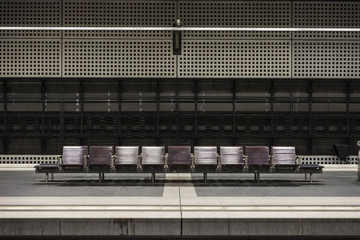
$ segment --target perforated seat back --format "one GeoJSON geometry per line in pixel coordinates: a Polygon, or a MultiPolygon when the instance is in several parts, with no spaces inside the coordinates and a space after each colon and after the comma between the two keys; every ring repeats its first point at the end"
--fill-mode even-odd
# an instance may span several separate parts
{"type": "Polygon", "coordinates": [[[215,146],[195,146],[194,149],[195,165],[217,165],[217,147],[215,146]]]}
{"type": "Polygon", "coordinates": [[[168,146],[168,159],[167,161],[168,165],[191,165],[191,147],[189,146],[168,146]]]}
{"type": "Polygon", "coordinates": [[[295,147],[291,146],[286,147],[282,146],[272,146],[271,149],[271,154],[273,155],[274,165],[295,165],[296,163],[296,156],[295,147]]]}
{"type": "Polygon", "coordinates": [[[113,146],[90,146],[89,149],[89,165],[110,165],[111,163],[111,157],[113,154],[113,146]]]}
{"type": "Polygon", "coordinates": [[[248,158],[248,165],[268,165],[270,164],[269,147],[265,146],[246,146],[245,149],[245,153],[248,158]]]}
{"type": "Polygon", "coordinates": [[[139,148],[138,146],[116,146],[115,151],[115,159],[114,164],[117,165],[136,165],[138,164],[139,148]]]}
{"type": "Polygon", "coordinates": [[[142,164],[145,165],[164,165],[165,163],[165,147],[163,146],[146,146],[142,147],[142,164]]]}
{"type": "Polygon", "coordinates": [[[88,147],[86,146],[64,146],[63,149],[62,161],[62,165],[84,165],[84,156],[88,155],[88,147]]]}
{"type": "Polygon", "coordinates": [[[220,148],[221,164],[224,165],[242,165],[244,164],[243,151],[243,147],[241,146],[221,146],[220,148]]]}

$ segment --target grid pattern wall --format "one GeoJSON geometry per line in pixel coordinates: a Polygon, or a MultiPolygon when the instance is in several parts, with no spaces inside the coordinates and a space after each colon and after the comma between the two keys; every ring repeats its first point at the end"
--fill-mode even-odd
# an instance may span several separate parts
{"type": "Polygon", "coordinates": [[[61,77],[61,47],[60,40],[28,40],[12,39],[14,40],[6,39],[2,39],[0,42],[0,77],[61,77]]]}
{"type": "MultiPolygon", "coordinates": [[[[0,26],[5,26],[61,26],[62,17],[61,10],[61,0],[45,0],[47,1],[39,0],[0,0],[0,26]]],[[[11,30],[7,31],[0,31],[0,38],[61,38],[60,31],[22,31],[11,30]]]]}
{"type": "MultiPolygon", "coordinates": [[[[76,1],[68,0],[64,0],[63,14],[64,18],[64,26],[148,26],[169,27],[176,21],[176,1],[156,1],[152,0],[140,1],[136,0],[126,1],[117,0],[113,1],[101,0],[94,1],[92,0],[80,0],[76,1]]],[[[167,31],[80,31],[64,31],[64,38],[99,38],[142,39],[148,38],[157,39],[171,39],[171,33],[167,31]]]]}
{"type": "Polygon", "coordinates": [[[2,0],[0,3],[0,24],[3,26],[60,26],[61,24],[61,0],[45,0],[47,1],[39,0],[2,0]]]}
{"type": "MultiPolygon", "coordinates": [[[[360,32],[340,32],[294,32],[292,45],[293,53],[293,65],[292,76],[295,78],[359,78],[360,51],[359,44],[360,32]]],[[[293,27],[315,27],[338,28],[343,27],[354,28],[360,26],[360,2],[356,1],[346,1],[342,2],[334,1],[319,1],[315,2],[311,1],[295,1],[293,4],[293,27]]]]}
{"type": "Polygon", "coordinates": [[[69,40],[64,40],[64,46],[63,57],[64,65],[63,76],[66,77],[152,77],[175,77],[175,57],[172,53],[172,46],[171,41],[167,40],[160,41],[148,40],[69,40]]]}
{"type": "Polygon", "coordinates": [[[293,39],[296,40],[348,40],[356,40],[360,39],[360,32],[348,32],[340,31],[338,32],[293,32],[293,39]]]}
{"type": "Polygon", "coordinates": [[[360,76],[360,41],[343,41],[339,42],[335,41],[293,41],[293,77],[306,78],[359,78],[360,76]]]}
{"type": "Polygon", "coordinates": [[[120,0],[111,1],[105,0],[75,0],[77,1],[69,0],[64,0],[64,8],[63,12],[64,16],[64,26],[171,26],[176,19],[176,1],[158,1],[156,0],[150,1],[126,0],[128,1],[120,0]]]}
{"type": "Polygon", "coordinates": [[[291,1],[179,1],[179,17],[183,22],[184,26],[229,26],[248,27],[252,26],[261,27],[269,26],[278,27],[291,27],[291,1]]]}
{"type": "Polygon", "coordinates": [[[298,27],[359,27],[360,21],[360,1],[294,1],[293,6],[293,27],[298,27]]]}
{"type": "Polygon", "coordinates": [[[240,39],[245,40],[266,40],[270,39],[275,40],[291,40],[291,32],[287,32],[271,31],[269,32],[255,31],[203,31],[184,31],[182,36],[184,40],[195,40],[199,39],[204,40],[221,40],[225,39],[232,40],[236,40],[240,39]]]}
{"type": "Polygon", "coordinates": [[[103,38],[110,39],[155,39],[162,40],[166,39],[170,40],[172,36],[171,32],[169,31],[64,31],[63,34],[64,39],[105,39],[103,38]]]}
{"type": "MultiPolygon", "coordinates": [[[[183,22],[184,26],[205,27],[222,27],[226,26],[241,27],[291,27],[291,5],[290,1],[204,1],[179,1],[179,17],[183,22]]],[[[183,35],[183,39],[270,39],[291,39],[291,34],[288,32],[254,32],[244,31],[240,32],[226,31],[185,31],[183,35]]]]}
{"type": "Polygon", "coordinates": [[[0,155],[0,164],[35,164],[54,163],[52,164],[58,163],[58,158],[61,156],[59,155],[0,155]]]}
{"type": "MultiPolygon", "coordinates": [[[[171,78],[178,77],[187,78],[200,77],[219,78],[223,77],[236,78],[359,78],[359,46],[360,32],[277,32],[185,31],[182,36],[182,56],[173,56],[172,32],[166,31],[0,31],[1,48],[0,53],[0,77],[162,77],[171,78]],[[146,53],[140,46],[142,42],[149,49],[146,53]]],[[[7,0],[0,0],[0,26],[158,26],[163,27],[172,26],[176,19],[180,18],[184,26],[208,27],[212,26],[227,27],[360,27],[360,1],[225,1],[203,0],[196,1],[184,0],[7,0]]]]}
{"type": "Polygon", "coordinates": [[[301,155],[297,157],[300,159],[301,164],[318,164],[322,165],[324,164],[328,165],[332,164],[332,165],[336,164],[357,165],[358,163],[358,159],[356,155],[350,155],[348,160],[347,161],[343,160],[340,160],[337,156],[331,155],[328,156],[324,155],[301,155]]]}
{"type": "Polygon", "coordinates": [[[255,78],[268,77],[286,78],[291,76],[291,41],[246,41],[210,41],[206,40],[200,41],[195,41],[187,40],[183,42],[183,54],[179,58],[179,77],[189,77],[194,78],[198,77],[202,78],[221,77],[255,78]]]}

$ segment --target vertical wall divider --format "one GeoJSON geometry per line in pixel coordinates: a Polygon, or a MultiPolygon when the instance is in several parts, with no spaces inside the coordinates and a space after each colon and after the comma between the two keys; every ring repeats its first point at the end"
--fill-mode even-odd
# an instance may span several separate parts
{"type": "Polygon", "coordinates": [[[236,80],[233,80],[232,83],[232,137],[233,137],[232,141],[232,145],[235,146],[237,141],[236,140],[237,135],[236,134],[236,100],[237,102],[236,94],[237,90],[236,89],[237,87],[236,80]]]}
{"type": "Polygon", "coordinates": [[[195,116],[194,121],[194,146],[198,145],[199,144],[198,141],[198,96],[199,90],[198,85],[198,81],[196,78],[194,81],[194,118],[195,116]]]}
{"type": "Polygon", "coordinates": [[[80,145],[84,145],[85,144],[84,137],[84,85],[82,80],[80,80],[79,85],[79,91],[80,109],[80,145]]]}
{"type": "Polygon", "coordinates": [[[158,147],[160,144],[160,83],[159,79],[156,79],[156,140],[158,147]]]}
{"type": "Polygon", "coordinates": [[[45,114],[46,102],[46,87],[45,82],[43,79],[41,82],[41,103],[42,105],[41,110],[42,108],[41,117],[41,153],[44,154],[46,153],[46,137],[45,124],[45,120],[46,112],[45,114]]]}
{"type": "Polygon", "coordinates": [[[313,92],[313,81],[311,80],[309,81],[308,92],[308,130],[307,151],[309,154],[313,154],[313,144],[312,127],[312,110],[313,92]]]}
{"type": "Polygon", "coordinates": [[[275,94],[274,81],[271,81],[270,94],[270,106],[271,124],[271,130],[270,145],[273,146],[274,144],[274,127],[275,129],[274,120],[274,108],[275,94]]]}
{"type": "Polygon", "coordinates": [[[118,80],[118,123],[117,121],[118,127],[118,135],[117,137],[118,145],[121,145],[122,141],[121,142],[122,136],[122,84],[121,80],[118,80]]]}
{"type": "Polygon", "coordinates": [[[8,90],[7,81],[5,78],[3,81],[3,97],[4,121],[4,129],[3,144],[3,148],[4,154],[7,154],[8,152],[8,146],[7,133],[8,123],[7,125],[8,119],[7,103],[8,101],[8,90]]]}

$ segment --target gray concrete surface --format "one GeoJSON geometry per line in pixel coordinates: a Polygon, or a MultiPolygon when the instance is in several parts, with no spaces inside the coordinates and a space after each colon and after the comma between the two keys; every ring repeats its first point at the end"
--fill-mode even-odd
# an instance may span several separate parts
{"type": "Polygon", "coordinates": [[[200,197],[214,197],[219,196],[223,197],[227,196],[231,197],[252,196],[309,196],[313,197],[320,196],[360,196],[360,183],[357,179],[357,173],[352,171],[332,171],[314,175],[314,181],[311,185],[307,182],[304,182],[304,174],[262,174],[260,183],[253,181],[253,174],[208,174],[208,180],[205,184],[202,179],[202,174],[192,174],[191,179],[177,179],[177,174],[170,174],[169,179],[165,178],[165,174],[157,174],[155,183],[150,183],[150,174],[105,174],[105,180],[98,184],[98,174],[55,174],[55,181],[45,185],[44,174],[35,174],[34,172],[24,171],[20,172],[14,171],[0,171],[0,196],[110,196],[108,197],[116,196],[159,197],[163,195],[165,184],[176,186],[184,186],[187,184],[195,185],[196,195],[200,197]],[[171,179],[171,175],[175,175],[175,179],[171,179]]]}
{"type": "Polygon", "coordinates": [[[209,174],[208,183],[202,183],[202,174],[158,174],[156,183],[150,183],[150,174],[141,174],[107,175],[105,181],[98,183],[96,175],[72,174],[55,174],[55,181],[45,185],[43,175],[27,171],[0,171],[0,236],[5,239],[16,236],[41,237],[104,237],[171,237],[212,237],[216,236],[227,237],[276,237],[296,237],[297,240],[308,237],[317,237],[322,240],[328,237],[345,237],[360,238],[360,185],[355,171],[332,171],[317,175],[313,184],[303,181],[304,176],[299,174],[263,175],[260,183],[255,182],[252,175],[229,174],[223,175],[209,174]]]}

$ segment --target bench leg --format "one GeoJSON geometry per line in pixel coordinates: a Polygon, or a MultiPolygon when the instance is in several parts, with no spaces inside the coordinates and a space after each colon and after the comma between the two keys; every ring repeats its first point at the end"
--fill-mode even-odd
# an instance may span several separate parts
{"type": "Polygon", "coordinates": [[[45,180],[46,180],[46,184],[48,184],[49,179],[49,175],[50,174],[46,173],[45,180]]]}
{"type": "Polygon", "coordinates": [[[255,170],[254,177],[254,181],[257,181],[259,184],[260,180],[260,173],[256,171],[255,170]]]}
{"type": "Polygon", "coordinates": [[[99,183],[101,183],[101,173],[99,173],[99,183]]]}
{"type": "Polygon", "coordinates": [[[51,173],[51,181],[54,181],[54,173],[51,173]]]}
{"type": "Polygon", "coordinates": [[[154,183],[155,181],[155,173],[152,173],[151,176],[151,182],[154,183]]]}
{"type": "Polygon", "coordinates": [[[203,175],[203,179],[206,184],[207,182],[207,173],[204,173],[203,175]]]}

